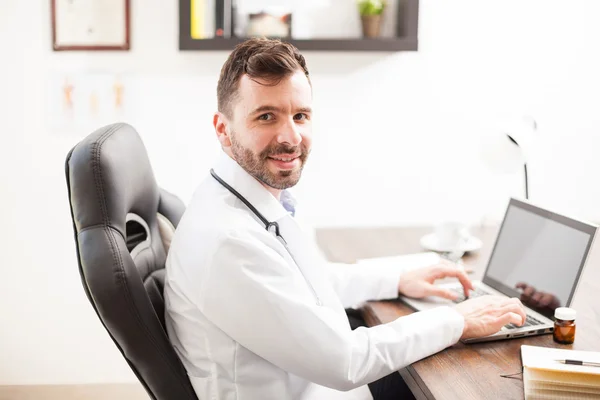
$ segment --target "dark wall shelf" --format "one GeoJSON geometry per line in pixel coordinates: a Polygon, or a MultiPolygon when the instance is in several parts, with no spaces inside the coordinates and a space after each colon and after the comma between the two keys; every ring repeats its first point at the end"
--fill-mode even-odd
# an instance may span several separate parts
{"type": "MultiPolygon", "coordinates": [[[[296,46],[299,50],[312,51],[416,51],[418,48],[418,43],[416,38],[382,38],[378,39],[337,39],[283,40],[296,46]]],[[[202,50],[206,51],[231,50],[245,39],[239,38],[226,39],[222,38],[196,40],[189,37],[181,37],[179,50],[202,50]]]]}
{"type": "MultiPolygon", "coordinates": [[[[299,50],[310,51],[344,51],[367,52],[377,51],[382,52],[413,51],[418,50],[418,26],[419,0],[398,0],[398,16],[396,37],[371,39],[365,38],[331,39],[282,39],[296,46],[299,50]]],[[[230,51],[238,44],[243,42],[246,38],[225,38],[195,39],[191,37],[191,0],[179,0],[179,49],[187,51],[230,51]]]]}

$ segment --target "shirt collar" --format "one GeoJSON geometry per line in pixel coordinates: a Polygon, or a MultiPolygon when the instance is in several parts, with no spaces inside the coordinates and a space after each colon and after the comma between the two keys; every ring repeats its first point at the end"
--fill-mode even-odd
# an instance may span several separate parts
{"type": "Polygon", "coordinates": [[[223,152],[219,157],[213,169],[218,176],[245,198],[270,222],[278,221],[289,213],[280,202],[255,178],[247,172],[233,159],[223,152]]]}

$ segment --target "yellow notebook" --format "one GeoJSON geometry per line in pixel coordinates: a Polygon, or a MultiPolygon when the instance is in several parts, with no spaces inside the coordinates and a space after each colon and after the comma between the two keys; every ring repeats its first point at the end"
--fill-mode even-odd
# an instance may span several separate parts
{"type": "Polygon", "coordinates": [[[600,367],[573,365],[565,365],[555,360],[577,360],[600,363],[600,352],[581,351],[522,345],[521,350],[523,369],[524,395],[526,400],[549,400],[556,399],[561,400],[600,399],[600,367]]]}

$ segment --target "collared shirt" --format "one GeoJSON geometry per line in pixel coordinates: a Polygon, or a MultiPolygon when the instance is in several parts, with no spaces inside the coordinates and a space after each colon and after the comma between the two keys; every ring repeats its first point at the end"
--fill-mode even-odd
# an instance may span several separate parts
{"type": "Polygon", "coordinates": [[[277,238],[246,205],[209,175],[198,187],[174,235],[167,261],[165,287],[166,322],[168,335],[187,371],[199,399],[264,400],[358,398],[370,397],[366,384],[456,343],[463,331],[464,318],[449,306],[417,313],[377,327],[351,329],[344,309],[369,300],[397,298],[397,286],[402,271],[397,268],[380,269],[327,263],[292,215],[277,199],[233,160],[224,154],[213,168],[217,174],[244,197],[269,221],[278,223],[283,239],[277,238]]]}
{"type": "Polygon", "coordinates": [[[293,216],[295,216],[295,212],[296,202],[295,200],[288,190],[283,190],[280,197],[280,201],[283,207],[293,216]]]}

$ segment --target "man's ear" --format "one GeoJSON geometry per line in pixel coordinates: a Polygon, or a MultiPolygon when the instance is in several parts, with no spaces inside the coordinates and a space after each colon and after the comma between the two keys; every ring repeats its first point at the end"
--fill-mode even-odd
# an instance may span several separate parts
{"type": "Polygon", "coordinates": [[[213,125],[219,141],[223,147],[231,147],[231,140],[229,135],[230,129],[227,128],[229,123],[225,115],[219,112],[215,112],[213,119],[213,125]]]}

